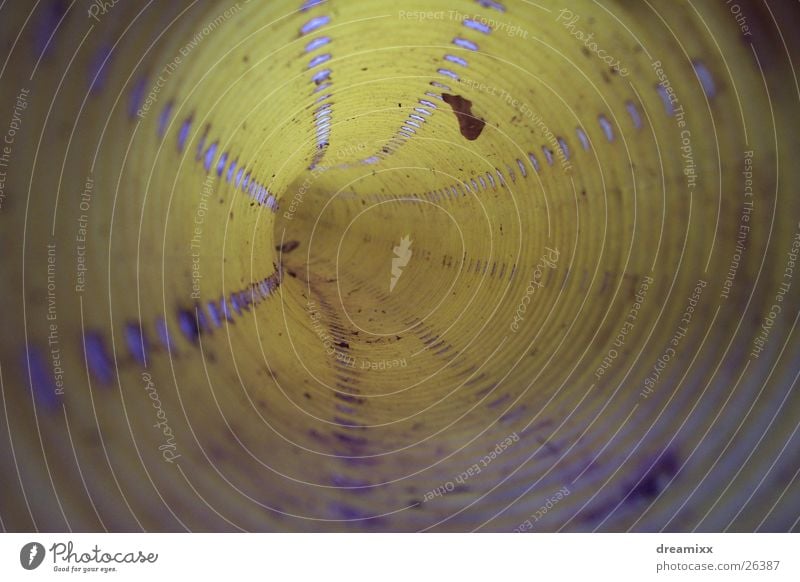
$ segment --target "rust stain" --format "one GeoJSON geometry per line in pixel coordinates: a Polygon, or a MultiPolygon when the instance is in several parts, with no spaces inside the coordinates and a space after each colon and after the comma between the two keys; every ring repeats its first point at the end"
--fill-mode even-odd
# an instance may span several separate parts
{"type": "Polygon", "coordinates": [[[471,111],[472,103],[471,101],[460,96],[443,93],[442,96],[443,100],[451,106],[458,120],[461,134],[467,139],[471,141],[477,139],[481,133],[485,125],[485,121],[473,115],[471,111]]]}

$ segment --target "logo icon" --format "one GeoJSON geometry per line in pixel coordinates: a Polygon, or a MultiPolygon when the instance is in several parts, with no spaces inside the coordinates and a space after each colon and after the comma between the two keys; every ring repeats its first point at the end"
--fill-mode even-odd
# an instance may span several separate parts
{"type": "Polygon", "coordinates": [[[45,557],[45,549],[42,544],[35,542],[30,542],[23,546],[20,552],[20,562],[23,568],[27,570],[33,570],[40,566],[45,557]]]}
{"type": "Polygon", "coordinates": [[[413,241],[412,242],[409,235],[402,238],[399,245],[393,248],[395,256],[392,260],[391,279],[389,289],[390,293],[392,292],[399,278],[402,274],[402,270],[409,262],[412,256],[412,252],[410,248],[413,241]]]}

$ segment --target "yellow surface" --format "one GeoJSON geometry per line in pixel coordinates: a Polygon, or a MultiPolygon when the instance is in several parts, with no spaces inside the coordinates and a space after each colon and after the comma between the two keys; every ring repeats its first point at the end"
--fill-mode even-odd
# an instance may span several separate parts
{"type": "Polygon", "coordinates": [[[0,12],[5,61],[0,84],[0,133],[12,119],[16,94],[30,90],[10,155],[0,217],[5,312],[0,344],[3,399],[0,516],[9,530],[139,530],[466,531],[792,529],[798,512],[797,279],[787,278],[788,254],[799,232],[797,37],[790,31],[797,5],[741,3],[748,35],[724,2],[571,2],[572,26],[558,3],[506,0],[504,13],[471,1],[328,0],[301,12],[301,0],[256,1],[119,3],[93,18],[76,8],[66,16],[39,59],[50,8],[14,1],[0,12]],[[194,309],[192,265],[200,275],[200,307],[274,276],[281,280],[272,295],[193,343],[180,331],[177,312],[194,309]],[[201,154],[215,141],[242,165],[279,200],[276,214],[194,159],[207,126],[201,154]],[[32,395],[30,353],[39,354],[52,377],[51,347],[60,349],[64,396],[49,406],[32,395]],[[433,80],[468,100],[487,126],[476,140],[465,140],[450,106],[424,93],[442,93],[433,80]],[[88,370],[83,335],[98,333],[114,367],[110,383],[88,370]],[[313,120],[318,96],[331,94],[331,143],[318,151],[313,120]],[[410,139],[396,135],[422,98],[438,106],[410,139]],[[146,368],[132,356],[124,334],[131,322],[140,322],[148,343],[146,368]],[[131,117],[128,104],[138,79],[149,94],[163,78],[149,111],[131,117]],[[668,115],[657,90],[659,61],[684,115],[668,115]],[[391,292],[392,258],[406,235],[412,254],[391,292]],[[724,287],[742,223],[750,228],[729,293],[724,287]],[[751,352],[774,303],[782,307],[757,358],[751,352]],[[645,399],[646,378],[671,346],[674,355],[645,399]],[[684,337],[676,335],[699,280],[705,283],[684,337]],[[88,89],[103,47],[113,48],[100,86],[88,89]],[[156,321],[164,316],[176,345],[172,356],[158,340],[156,321]],[[489,35],[462,25],[465,15],[494,20],[489,35]],[[311,76],[331,68],[331,88],[315,93],[311,76]],[[48,244],[55,244],[53,296],[48,304],[48,244]],[[752,152],[753,196],[745,196],[745,152],[752,152]],[[80,246],[86,247],[86,285],[76,290],[80,246]],[[710,72],[716,91],[706,94],[692,62],[710,72]],[[309,35],[299,34],[304,23],[328,15],[331,22],[309,35]],[[181,123],[192,117],[185,151],[177,146],[181,123]],[[306,54],[306,42],[325,34],[331,43],[306,54]],[[159,137],[159,114],[173,102],[164,138],[159,137]],[[477,53],[453,45],[456,36],[478,43],[477,53]],[[174,436],[169,447],[157,422],[166,418],[174,436]],[[570,159],[560,159],[553,136],[566,141],[570,159]],[[309,71],[308,60],[326,52],[332,59],[309,71]],[[684,175],[689,144],[697,179],[684,175]],[[92,183],[89,209],[80,205],[88,179],[92,183]],[[599,59],[605,54],[621,63],[616,73],[599,59]],[[642,127],[635,128],[627,103],[638,110],[642,127]],[[468,68],[443,59],[447,54],[467,59],[468,68]],[[442,67],[459,73],[460,82],[436,72],[442,67]],[[588,135],[589,149],[582,148],[576,128],[588,135]],[[651,279],[640,307],[635,295],[651,279]],[[591,51],[579,33],[594,34],[591,51]],[[47,345],[52,323],[59,343],[47,345]]]}

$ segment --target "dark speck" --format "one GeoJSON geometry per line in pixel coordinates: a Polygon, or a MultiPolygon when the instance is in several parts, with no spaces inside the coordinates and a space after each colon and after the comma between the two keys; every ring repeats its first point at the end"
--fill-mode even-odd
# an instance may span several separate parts
{"type": "Polygon", "coordinates": [[[651,468],[639,479],[629,485],[631,488],[629,494],[631,498],[636,498],[651,499],[657,496],[668,481],[676,475],[679,469],[679,460],[676,453],[671,450],[667,450],[654,462],[651,468]]]}
{"type": "Polygon", "coordinates": [[[293,240],[284,243],[281,245],[276,246],[276,250],[284,253],[288,253],[298,248],[300,244],[299,241],[293,240]]]}

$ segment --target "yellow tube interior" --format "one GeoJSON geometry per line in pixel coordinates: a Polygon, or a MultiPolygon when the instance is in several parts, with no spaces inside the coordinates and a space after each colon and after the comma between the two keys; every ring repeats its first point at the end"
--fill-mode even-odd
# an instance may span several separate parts
{"type": "Polygon", "coordinates": [[[799,231],[797,36],[786,31],[798,12],[795,3],[731,3],[530,1],[378,0],[182,2],[10,5],[0,18],[6,58],[0,85],[0,133],[8,129],[0,223],[6,320],[0,338],[3,411],[0,512],[5,530],[409,531],[796,530],[798,508],[798,287],[794,269],[799,231]],[[471,110],[459,118],[445,94],[470,101],[471,110]],[[462,134],[460,122],[486,122],[477,137],[462,134]]]}

